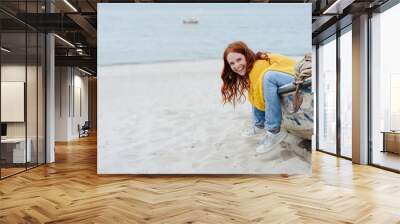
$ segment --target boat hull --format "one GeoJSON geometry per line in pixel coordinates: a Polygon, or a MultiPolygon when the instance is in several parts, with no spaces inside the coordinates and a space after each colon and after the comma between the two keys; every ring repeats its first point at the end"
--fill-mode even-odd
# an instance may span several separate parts
{"type": "Polygon", "coordinates": [[[302,97],[303,101],[298,111],[294,113],[293,104],[293,100],[294,90],[280,94],[281,98],[282,120],[281,127],[285,129],[290,133],[294,135],[304,139],[311,140],[313,134],[314,122],[314,97],[310,81],[308,85],[301,87],[299,93],[302,97]]]}

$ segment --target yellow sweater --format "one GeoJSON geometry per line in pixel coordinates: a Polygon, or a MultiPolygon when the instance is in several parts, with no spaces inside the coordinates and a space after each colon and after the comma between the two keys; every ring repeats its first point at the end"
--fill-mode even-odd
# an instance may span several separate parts
{"type": "Polygon", "coordinates": [[[248,98],[251,104],[259,110],[264,111],[266,107],[263,95],[263,79],[266,72],[271,71],[277,71],[286,73],[294,76],[294,69],[296,61],[288,57],[281,55],[268,53],[268,55],[270,62],[263,60],[257,60],[254,64],[252,69],[249,74],[250,87],[248,95],[248,98]]]}

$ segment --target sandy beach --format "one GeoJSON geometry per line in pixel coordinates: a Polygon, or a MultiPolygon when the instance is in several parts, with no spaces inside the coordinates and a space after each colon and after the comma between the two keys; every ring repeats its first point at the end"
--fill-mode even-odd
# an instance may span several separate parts
{"type": "MultiPolygon", "coordinates": [[[[262,137],[252,138],[245,138],[240,135],[242,130],[251,125],[251,108],[249,103],[239,104],[235,108],[231,105],[222,105],[220,93],[221,82],[220,77],[222,66],[222,60],[210,60],[206,61],[180,62],[171,62],[147,64],[103,66],[98,66],[98,174],[275,174],[279,173],[300,174],[311,173],[310,152],[302,149],[293,150],[286,143],[277,149],[267,153],[256,155],[255,150],[262,137]]],[[[288,136],[288,142],[296,142],[302,140],[292,136],[288,136]]]]}

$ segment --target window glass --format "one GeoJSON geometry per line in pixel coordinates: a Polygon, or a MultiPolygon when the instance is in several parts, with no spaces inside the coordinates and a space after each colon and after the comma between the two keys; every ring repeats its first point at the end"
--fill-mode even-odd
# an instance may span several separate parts
{"type": "Polygon", "coordinates": [[[336,42],[334,37],[332,40],[324,44],[319,46],[318,51],[318,116],[319,120],[318,127],[318,149],[328,152],[332,153],[336,153],[336,42]]]}
{"type": "Polygon", "coordinates": [[[400,40],[400,33],[392,27],[397,27],[400,20],[400,3],[390,9],[374,16],[371,20],[372,28],[371,27],[372,37],[372,59],[371,96],[372,144],[372,163],[393,169],[400,170],[400,102],[399,98],[400,94],[400,68],[398,65],[398,53],[400,50],[399,38],[400,40]]]}
{"type": "Polygon", "coordinates": [[[341,133],[341,145],[340,149],[341,151],[341,155],[350,158],[352,157],[352,93],[352,34],[351,30],[341,35],[340,40],[340,109],[341,133]]]}

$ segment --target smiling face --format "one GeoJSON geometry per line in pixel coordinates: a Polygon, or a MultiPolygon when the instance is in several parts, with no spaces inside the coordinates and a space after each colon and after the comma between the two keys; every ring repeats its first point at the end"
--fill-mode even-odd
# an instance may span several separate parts
{"type": "Polygon", "coordinates": [[[240,53],[232,52],[227,55],[227,61],[231,69],[236,73],[242,76],[245,76],[246,73],[247,63],[244,55],[240,53]]]}

